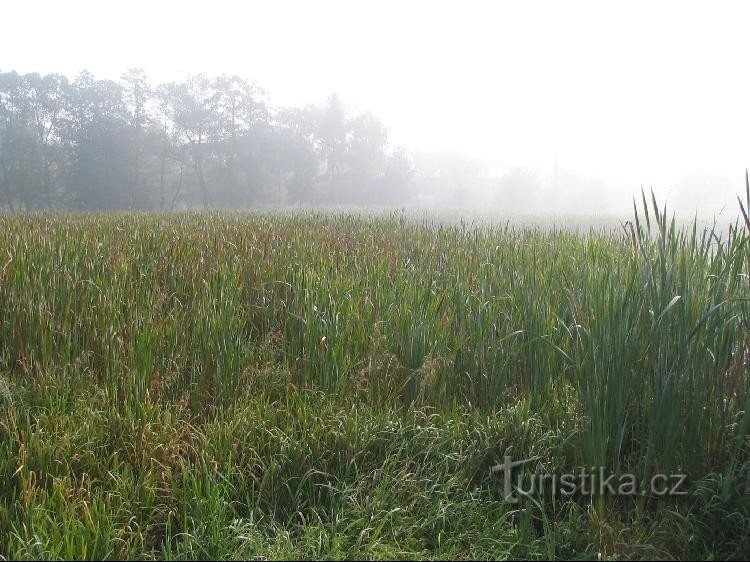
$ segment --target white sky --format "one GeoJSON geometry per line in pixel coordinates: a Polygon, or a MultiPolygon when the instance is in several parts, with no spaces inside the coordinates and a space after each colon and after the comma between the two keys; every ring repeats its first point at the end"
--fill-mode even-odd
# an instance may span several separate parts
{"type": "Polygon", "coordinates": [[[61,72],[72,76],[85,67],[98,77],[117,78],[127,67],[143,67],[155,82],[180,78],[190,72],[235,73],[254,79],[278,106],[320,102],[336,90],[353,110],[370,109],[388,125],[391,141],[415,149],[453,149],[508,165],[519,163],[551,167],[557,152],[561,167],[573,168],[637,190],[640,185],[666,187],[688,172],[703,171],[726,176],[741,189],[744,170],[750,163],[750,3],[626,2],[481,2],[353,1],[179,2],[131,0],[127,2],[39,1],[5,1],[0,39],[0,70],[61,72]]]}

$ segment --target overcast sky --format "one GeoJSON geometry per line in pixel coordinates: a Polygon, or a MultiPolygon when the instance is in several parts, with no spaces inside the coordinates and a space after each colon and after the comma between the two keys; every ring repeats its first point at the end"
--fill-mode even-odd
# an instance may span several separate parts
{"type": "Polygon", "coordinates": [[[128,67],[142,67],[155,82],[181,78],[192,72],[239,74],[259,82],[275,104],[297,105],[322,101],[336,90],[352,110],[370,109],[388,125],[391,142],[415,149],[454,149],[506,165],[520,164],[551,167],[557,153],[561,167],[573,168],[635,190],[642,184],[666,188],[686,174],[705,171],[728,179],[740,188],[745,167],[750,163],[750,85],[749,72],[750,4],[713,2],[533,2],[299,1],[233,2],[219,1],[38,2],[4,2],[0,52],[0,70],[61,72],[72,76],[85,67],[98,77],[117,78],[128,67]]]}

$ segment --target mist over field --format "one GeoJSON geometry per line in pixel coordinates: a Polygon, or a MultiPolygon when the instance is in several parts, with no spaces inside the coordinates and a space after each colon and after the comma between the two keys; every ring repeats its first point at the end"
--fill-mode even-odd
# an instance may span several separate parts
{"type": "Polygon", "coordinates": [[[709,10],[705,6],[632,3],[626,9],[585,2],[507,4],[472,2],[463,7],[443,2],[356,4],[345,2],[300,3],[283,1],[260,5],[218,2],[209,9],[197,3],[131,3],[128,8],[92,2],[45,3],[44,18],[35,18],[35,41],[24,24],[34,17],[32,5],[17,3],[5,8],[6,27],[0,37],[0,206],[9,209],[182,209],[309,205],[400,206],[494,210],[505,213],[628,214],[640,189],[652,190],[673,210],[685,216],[736,215],[735,195],[741,191],[750,152],[750,110],[744,96],[750,82],[743,69],[745,5],[724,3],[709,10]]]}
{"type": "Polygon", "coordinates": [[[0,560],[266,560],[331,559],[610,560],[622,559],[747,560],[750,555],[750,79],[747,68],[750,5],[744,3],[480,1],[47,1],[26,0],[0,9],[0,560]]]}

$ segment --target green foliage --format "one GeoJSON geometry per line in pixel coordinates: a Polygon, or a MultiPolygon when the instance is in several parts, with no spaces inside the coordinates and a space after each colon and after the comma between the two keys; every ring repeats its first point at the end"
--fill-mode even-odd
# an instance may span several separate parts
{"type": "Polygon", "coordinates": [[[7,558],[518,558],[741,557],[749,551],[750,507],[746,499],[750,444],[748,233],[737,223],[726,237],[715,230],[681,229],[646,197],[623,232],[583,234],[556,229],[424,224],[403,217],[300,213],[136,215],[48,214],[0,217],[0,554],[7,558]],[[683,471],[690,475],[691,495],[683,500],[648,497],[551,499],[504,504],[501,486],[488,469],[506,454],[538,460],[550,472],[591,465],[635,474],[644,482],[654,473],[683,471]]]}

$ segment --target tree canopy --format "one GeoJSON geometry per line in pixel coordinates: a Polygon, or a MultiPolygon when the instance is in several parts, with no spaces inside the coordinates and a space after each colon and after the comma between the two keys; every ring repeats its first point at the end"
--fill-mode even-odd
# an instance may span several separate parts
{"type": "Polygon", "coordinates": [[[69,209],[120,209],[169,210],[191,208],[216,208],[261,205],[326,204],[399,204],[412,194],[414,171],[404,148],[389,148],[386,126],[373,114],[347,115],[337,94],[331,95],[324,107],[274,108],[261,88],[242,77],[194,75],[182,81],[152,86],[142,69],[130,69],[119,81],[99,80],[84,70],[73,81],[62,75],[0,73],[0,206],[10,210],[69,209]]]}

